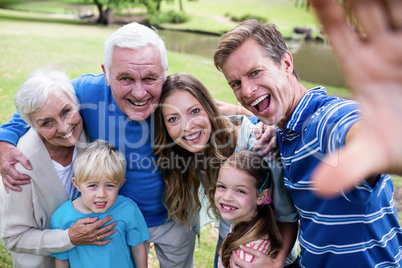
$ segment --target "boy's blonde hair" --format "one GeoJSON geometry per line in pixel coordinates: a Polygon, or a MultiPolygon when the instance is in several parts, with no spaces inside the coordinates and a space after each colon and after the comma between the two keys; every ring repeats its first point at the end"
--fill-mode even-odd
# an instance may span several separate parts
{"type": "Polygon", "coordinates": [[[74,176],[77,184],[79,185],[84,182],[86,182],[91,178],[92,180],[99,181],[103,175],[114,182],[116,182],[122,185],[125,179],[126,165],[126,160],[124,155],[111,144],[102,140],[96,140],[89,144],[77,154],[73,167],[74,171],[74,176]]]}

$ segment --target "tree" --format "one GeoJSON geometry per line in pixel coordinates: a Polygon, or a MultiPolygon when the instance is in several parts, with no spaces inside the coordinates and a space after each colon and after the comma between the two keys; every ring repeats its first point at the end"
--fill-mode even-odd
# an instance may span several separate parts
{"type": "Polygon", "coordinates": [[[97,23],[100,24],[108,25],[112,24],[113,20],[113,18],[114,8],[102,2],[105,2],[101,0],[94,0],[94,2],[98,9],[99,15],[99,19],[98,17],[97,23]]]}
{"type": "MultiPolygon", "coordinates": [[[[115,10],[120,10],[124,8],[128,8],[133,7],[136,5],[144,5],[147,10],[148,14],[156,14],[160,12],[160,9],[162,0],[92,0],[97,7],[99,13],[99,17],[97,21],[98,25],[99,24],[109,25],[113,23],[113,17],[115,10]]],[[[175,0],[164,0],[167,2],[172,2],[175,0]]],[[[180,0],[180,5],[181,3],[182,0],[180,0]]],[[[86,1],[92,1],[88,0],[86,1]]]]}
{"type": "MultiPolygon", "coordinates": [[[[160,9],[162,0],[139,0],[139,3],[143,4],[146,8],[148,13],[151,14],[155,14],[160,12],[160,9]]],[[[175,0],[164,0],[169,3],[170,3],[174,1],[175,0]]],[[[180,4],[181,2],[181,0],[180,0],[180,4]]]]}

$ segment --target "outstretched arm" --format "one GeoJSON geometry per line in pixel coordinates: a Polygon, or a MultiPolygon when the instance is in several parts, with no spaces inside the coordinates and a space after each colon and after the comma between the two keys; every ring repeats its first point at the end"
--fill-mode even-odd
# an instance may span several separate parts
{"type": "Polygon", "coordinates": [[[358,35],[347,21],[340,7],[332,0],[310,0],[321,22],[333,48],[334,52],[343,71],[348,85],[360,105],[362,118],[360,125],[346,143],[344,148],[331,156],[329,156],[318,166],[313,175],[313,179],[320,195],[330,197],[334,195],[334,189],[349,190],[365,178],[381,173],[389,173],[402,174],[402,141],[400,137],[402,130],[402,45],[402,1],[398,0],[383,1],[379,0],[351,0],[352,12],[355,16],[364,35],[358,35]]]}

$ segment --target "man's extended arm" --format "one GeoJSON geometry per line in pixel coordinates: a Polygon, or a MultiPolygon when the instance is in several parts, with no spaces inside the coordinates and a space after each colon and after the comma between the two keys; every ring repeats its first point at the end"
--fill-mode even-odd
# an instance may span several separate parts
{"type": "Polygon", "coordinates": [[[402,6],[401,1],[384,1],[380,0],[366,1],[353,1],[353,13],[359,24],[360,28],[364,34],[359,36],[354,28],[347,21],[340,7],[332,0],[310,0],[318,16],[330,41],[344,74],[349,87],[360,105],[362,117],[362,123],[360,128],[351,140],[339,152],[327,157],[318,167],[313,174],[313,179],[319,192],[324,196],[332,196],[335,189],[348,190],[363,179],[379,173],[391,173],[402,174],[402,140],[400,136],[402,129],[402,102],[402,6]],[[336,165],[326,165],[335,161],[336,165]]]}

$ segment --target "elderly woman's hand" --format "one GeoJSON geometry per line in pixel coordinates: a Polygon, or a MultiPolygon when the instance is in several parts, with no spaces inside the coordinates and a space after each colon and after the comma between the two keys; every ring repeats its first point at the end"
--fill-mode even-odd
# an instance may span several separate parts
{"type": "Polygon", "coordinates": [[[31,165],[28,159],[13,145],[9,143],[5,142],[0,142],[0,172],[5,190],[8,192],[9,189],[15,191],[21,191],[22,189],[18,185],[30,184],[30,177],[24,174],[20,174],[14,167],[17,162],[21,163],[21,165],[27,169],[32,169],[31,165]]]}
{"type": "Polygon", "coordinates": [[[69,234],[70,240],[73,245],[86,245],[90,244],[99,246],[108,244],[111,240],[110,239],[104,240],[105,239],[117,231],[113,228],[117,225],[116,221],[110,224],[103,227],[102,226],[111,221],[114,217],[109,216],[97,221],[97,218],[84,218],[79,220],[69,228],[69,234]]]}

